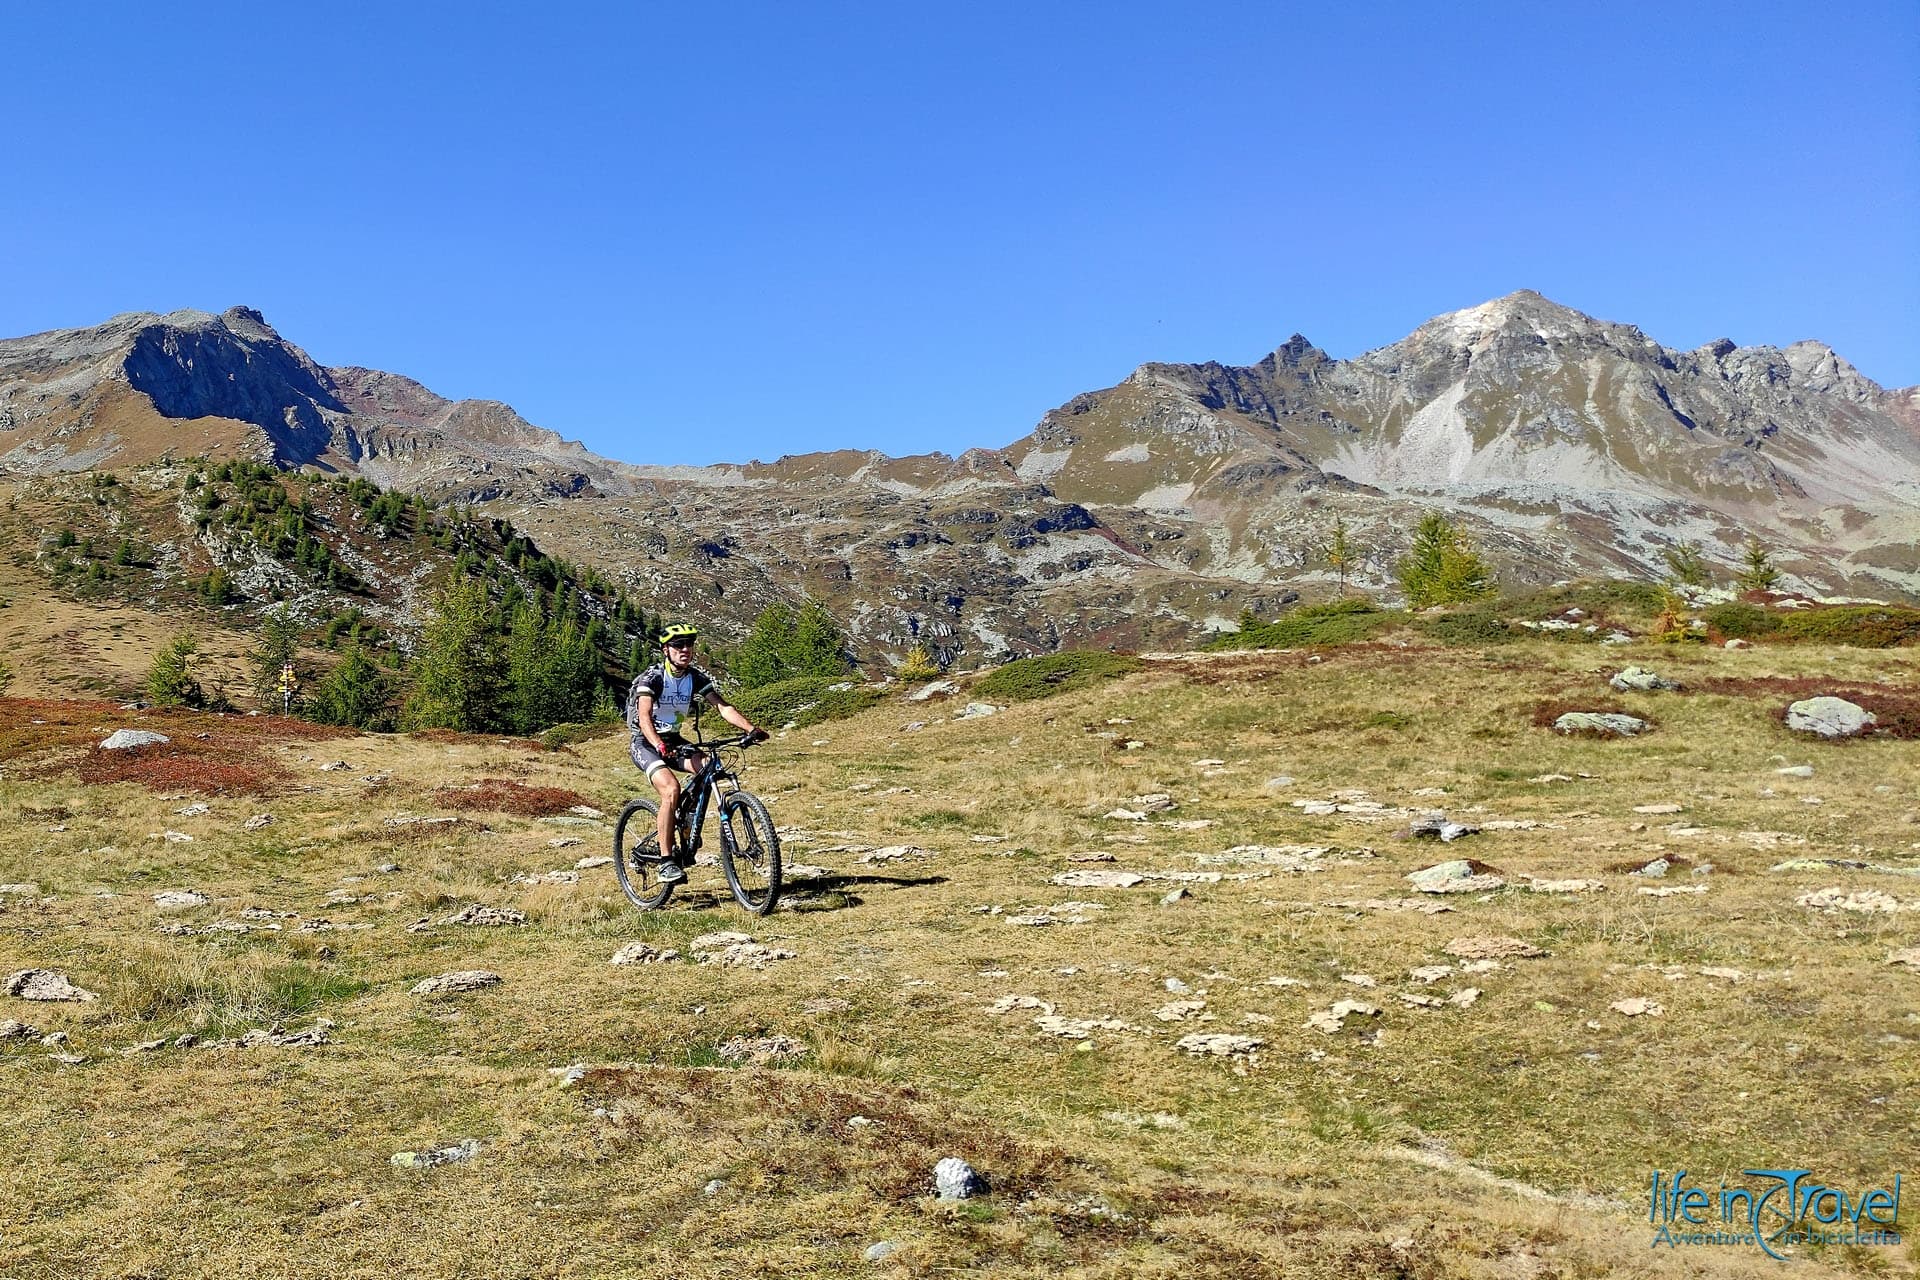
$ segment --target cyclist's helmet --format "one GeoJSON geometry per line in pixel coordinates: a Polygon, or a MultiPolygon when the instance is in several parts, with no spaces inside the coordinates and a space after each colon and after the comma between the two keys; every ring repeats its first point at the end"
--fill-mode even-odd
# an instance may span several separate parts
{"type": "Polygon", "coordinates": [[[689,624],[683,623],[671,623],[663,626],[659,634],[659,643],[664,645],[672,641],[681,639],[692,640],[698,636],[697,628],[689,624]]]}

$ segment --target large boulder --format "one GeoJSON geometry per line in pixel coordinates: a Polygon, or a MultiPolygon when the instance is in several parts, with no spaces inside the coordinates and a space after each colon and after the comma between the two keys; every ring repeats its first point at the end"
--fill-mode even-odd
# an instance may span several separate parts
{"type": "Polygon", "coordinates": [[[1678,682],[1637,666],[1630,666],[1612,677],[1609,683],[1612,688],[1620,692],[1635,691],[1677,690],[1682,687],[1678,682]]]}
{"type": "Polygon", "coordinates": [[[1568,712],[1558,717],[1554,724],[1555,731],[1565,734],[1589,734],[1601,736],[1635,736],[1648,730],[1649,726],[1646,721],[1623,713],[1583,712],[1568,712]]]}
{"type": "Polygon", "coordinates": [[[1834,738],[1858,736],[1877,723],[1876,716],[1848,700],[1830,696],[1821,696],[1792,703],[1786,710],[1786,725],[1790,730],[1815,734],[1824,738],[1834,738]]]}
{"type": "Polygon", "coordinates": [[[99,744],[101,750],[117,750],[169,743],[170,739],[167,735],[152,731],[131,729],[119,729],[99,744]]]}

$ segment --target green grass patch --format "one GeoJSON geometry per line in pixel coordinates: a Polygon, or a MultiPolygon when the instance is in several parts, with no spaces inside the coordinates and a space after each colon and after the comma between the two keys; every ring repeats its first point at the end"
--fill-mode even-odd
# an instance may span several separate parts
{"type": "Polygon", "coordinates": [[[1413,625],[1416,630],[1450,646],[1466,646],[1510,643],[1532,633],[1526,629],[1511,627],[1502,616],[1491,608],[1483,607],[1415,619],[1413,625]]]}
{"type": "Polygon", "coordinates": [[[1106,652],[1069,650],[1062,652],[1014,660],[997,668],[979,681],[971,691],[979,698],[1012,702],[1030,701],[1084,688],[1137,671],[1142,665],[1141,660],[1131,655],[1106,652]]]}
{"type": "Polygon", "coordinates": [[[1777,614],[1761,606],[1750,603],[1735,601],[1712,606],[1700,614],[1712,633],[1729,638],[1752,639],[1773,633],[1780,628],[1781,620],[1777,614]]]}
{"type": "Polygon", "coordinates": [[[803,727],[849,717],[876,704],[882,698],[878,691],[846,680],[833,677],[797,677],[748,690],[734,698],[734,702],[754,723],[771,730],[786,726],[803,727]]]}

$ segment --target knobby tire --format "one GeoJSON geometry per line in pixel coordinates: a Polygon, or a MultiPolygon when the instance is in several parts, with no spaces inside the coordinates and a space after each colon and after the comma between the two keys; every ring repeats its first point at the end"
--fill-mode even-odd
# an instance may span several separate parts
{"type": "Polygon", "coordinates": [[[675,883],[660,883],[657,874],[659,847],[657,829],[658,803],[652,800],[638,799],[629,802],[620,813],[614,830],[614,862],[617,879],[624,894],[633,905],[642,910],[654,910],[664,906],[674,891],[675,883]],[[629,837],[629,825],[637,820],[643,824],[640,830],[629,837]]]}
{"type": "Polygon", "coordinates": [[[739,906],[755,916],[765,916],[775,908],[782,884],[782,868],[777,832],[766,807],[754,794],[737,790],[726,796],[721,805],[722,836],[720,859],[727,882],[739,906]]]}

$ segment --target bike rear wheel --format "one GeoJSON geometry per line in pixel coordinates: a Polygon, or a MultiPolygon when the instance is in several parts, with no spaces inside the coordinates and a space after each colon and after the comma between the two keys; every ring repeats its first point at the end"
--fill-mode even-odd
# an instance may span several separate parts
{"type": "Polygon", "coordinates": [[[658,909],[671,897],[675,883],[661,883],[658,877],[659,853],[657,826],[658,804],[653,800],[637,799],[626,804],[617,820],[614,833],[614,864],[617,879],[624,894],[633,905],[642,910],[658,909]]]}
{"type": "Polygon", "coordinates": [[[761,917],[773,911],[782,885],[782,868],[777,832],[764,804],[750,793],[738,791],[729,794],[722,803],[720,816],[722,831],[720,862],[730,888],[741,908],[761,917]]]}

